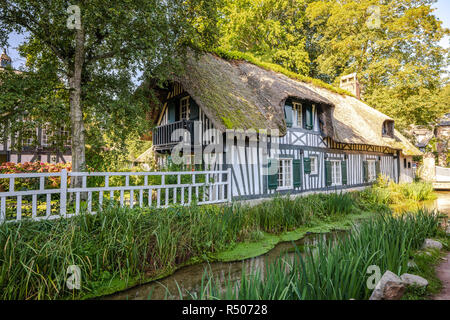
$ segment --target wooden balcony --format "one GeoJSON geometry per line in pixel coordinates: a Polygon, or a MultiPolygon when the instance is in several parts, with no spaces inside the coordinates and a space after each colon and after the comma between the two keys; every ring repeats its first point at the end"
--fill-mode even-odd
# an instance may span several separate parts
{"type": "Polygon", "coordinates": [[[174,141],[172,139],[172,133],[176,130],[183,129],[190,133],[191,145],[194,146],[194,125],[199,121],[187,120],[179,121],[156,127],[153,131],[152,138],[153,144],[157,150],[169,150],[173,148],[177,144],[181,142],[183,138],[179,138],[174,141]]]}

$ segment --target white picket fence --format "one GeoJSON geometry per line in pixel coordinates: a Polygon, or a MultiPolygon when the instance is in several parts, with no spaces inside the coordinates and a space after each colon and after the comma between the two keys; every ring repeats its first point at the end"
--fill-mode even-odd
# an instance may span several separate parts
{"type": "Polygon", "coordinates": [[[95,214],[97,210],[102,210],[105,200],[115,201],[121,206],[157,207],[168,207],[175,204],[188,205],[195,201],[198,205],[231,202],[231,169],[227,170],[210,171],[156,172],[122,172],[118,173],[108,172],[68,172],[64,170],[58,173],[6,174],[0,174],[0,179],[8,179],[9,191],[0,191],[0,223],[14,221],[19,221],[25,218],[23,214],[24,210],[29,207],[30,211],[25,216],[35,220],[65,218],[80,214],[82,210],[95,214]],[[39,188],[35,190],[15,190],[15,185],[21,179],[39,179],[39,188]],[[53,177],[60,178],[59,188],[45,188],[46,180],[53,177]],[[81,188],[70,188],[68,181],[74,177],[81,177],[82,183],[81,188]],[[102,187],[88,187],[88,177],[103,180],[102,187]],[[57,213],[52,213],[52,195],[59,195],[57,202],[59,209],[57,213]],[[123,185],[110,186],[110,180],[115,179],[115,185],[121,178],[125,179],[123,185]],[[149,177],[158,177],[160,184],[149,184],[149,177]],[[140,183],[136,185],[130,184],[130,177],[140,178],[140,183]],[[45,204],[45,210],[41,210],[37,200],[45,197],[45,201],[39,201],[45,204]],[[176,177],[176,183],[169,183],[169,177],[176,177]],[[189,183],[182,183],[183,177],[189,177],[189,183]],[[11,207],[15,207],[13,217],[11,217],[11,207]],[[31,198],[31,203],[23,200],[31,198]],[[68,200],[73,198],[72,203],[68,200]],[[121,194],[116,197],[117,193],[121,194]]]}

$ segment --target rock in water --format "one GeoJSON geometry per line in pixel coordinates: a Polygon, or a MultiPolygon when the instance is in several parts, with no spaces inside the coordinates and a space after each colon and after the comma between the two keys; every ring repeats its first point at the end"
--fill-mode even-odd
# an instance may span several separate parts
{"type": "Polygon", "coordinates": [[[422,247],[422,249],[435,248],[441,250],[443,246],[439,241],[437,241],[430,239],[425,239],[425,241],[422,247]]]}
{"type": "Polygon", "coordinates": [[[385,272],[376,286],[369,299],[370,300],[397,300],[401,299],[405,291],[406,287],[401,278],[396,275],[389,270],[385,272]]]}
{"type": "Polygon", "coordinates": [[[402,274],[400,278],[401,278],[405,285],[410,286],[412,285],[420,287],[425,287],[428,285],[428,281],[422,277],[416,275],[405,273],[406,274],[402,274]]]}

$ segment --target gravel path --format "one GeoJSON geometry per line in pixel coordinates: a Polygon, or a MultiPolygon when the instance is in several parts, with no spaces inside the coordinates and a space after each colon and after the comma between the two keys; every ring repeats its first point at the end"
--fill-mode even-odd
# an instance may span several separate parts
{"type": "Polygon", "coordinates": [[[446,260],[441,263],[437,268],[436,273],[439,279],[442,281],[443,287],[441,292],[433,297],[433,300],[450,300],[450,252],[445,258],[446,260]]]}

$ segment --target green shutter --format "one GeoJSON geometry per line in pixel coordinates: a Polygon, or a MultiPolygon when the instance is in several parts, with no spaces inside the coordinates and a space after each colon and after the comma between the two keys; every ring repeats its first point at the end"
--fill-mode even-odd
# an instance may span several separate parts
{"type": "Polygon", "coordinates": [[[342,183],[343,185],[347,185],[347,161],[345,160],[344,159],[341,163],[341,169],[342,179],[342,183]]]}
{"type": "Polygon", "coordinates": [[[285,105],[284,110],[286,123],[287,127],[292,127],[293,123],[293,110],[292,106],[288,105],[285,105]]]}
{"type": "MultiPolygon", "coordinates": [[[[278,169],[277,172],[273,174],[268,174],[268,188],[269,190],[273,190],[278,188],[278,169]]],[[[276,160],[270,159],[268,161],[268,168],[272,168],[272,164],[274,164],[276,160]]]]}
{"type": "Polygon", "coordinates": [[[312,107],[311,105],[307,105],[305,109],[305,129],[310,130],[314,129],[313,128],[313,120],[312,107]]]}
{"type": "Polygon", "coordinates": [[[380,161],[376,161],[376,173],[377,177],[379,176],[381,172],[381,168],[380,161]]]}
{"type": "Polygon", "coordinates": [[[304,160],[304,173],[306,174],[310,174],[311,172],[311,159],[309,157],[305,157],[304,160]]]}
{"type": "Polygon", "coordinates": [[[198,120],[199,118],[199,108],[197,104],[194,100],[195,99],[190,98],[190,112],[189,119],[192,120],[198,120]]]}
{"type": "Polygon", "coordinates": [[[368,161],[363,161],[363,176],[364,182],[368,182],[368,161]]]}
{"type": "Polygon", "coordinates": [[[332,177],[331,162],[329,161],[325,161],[325,172],[326,182],[326,186],[331,186],[332,184],[332,177]]]}
{"type": "Polygon", "coordinates": [[[299,159],[294,159],[293,162],[293,182],[294,188],[296,188],[301,187],[302,183],[301,164],[301,160],[299,159]]]}
{"type": "Polygon", "coordinates": [[[176,121],[175,119],[176,117],[176,110],[175,105],[173,101],[170,101],[168,104],[168,123],[172,123],[176,121]]]}

